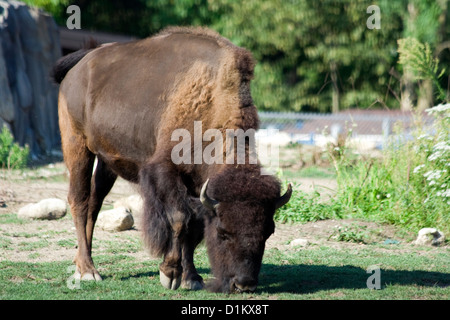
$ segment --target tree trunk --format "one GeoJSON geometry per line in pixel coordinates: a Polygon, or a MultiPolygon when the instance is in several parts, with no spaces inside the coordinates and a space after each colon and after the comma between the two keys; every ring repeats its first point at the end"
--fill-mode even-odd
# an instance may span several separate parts
{"type": "MultiPolygon", "coordinates": [[[[401,103],[400,101],[402,111],[409,111],[413,109],[415,98],[415,85],[414,76],[411,71],[405,69],[401,81],[401,103]]],[[[415,23],[418,13],[413,1],[410,1],[407,6],[408,12],[408,16],[406,20],[406,28],[407,36],[415,34],[415,23]]]]}
{"type": "Polygon", "coordinates": [[[433,106],[433,84],[431,80],[427,79],[422,82],[419,88],[419,95],[418,99],[417,106],[418,111],[424,111],[424,110],[433,106]]]}
{"type": "Polygon", "coordinates": [[[332,113],[338,113],[339,111],[339,93],[337,77],[337,67],[335,62],[331,62],[330,65],[331,74],[331,78],[333,86],[332,93],[332,113]]]}
{"type": "Polygon", "coordinates": [[[401,103],[400,101],[402,111],[409,111],[413,109],[415,97],[414,90],[414,77],[411,71],[405,70],[404,71],[401,81],[402,84],[401,89],[401,103]]]}

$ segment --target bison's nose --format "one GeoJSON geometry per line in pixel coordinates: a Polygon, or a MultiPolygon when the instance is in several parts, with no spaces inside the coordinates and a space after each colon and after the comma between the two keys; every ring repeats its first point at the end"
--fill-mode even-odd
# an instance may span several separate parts
{"type": "Polygon", "coordinates": [[[235,291],[242,292],[253,292],[256,290],[257,284],[257,280],[247,277],[243,276],[245,277],[236,277],[234,280],[234,285],[235,291]]]}

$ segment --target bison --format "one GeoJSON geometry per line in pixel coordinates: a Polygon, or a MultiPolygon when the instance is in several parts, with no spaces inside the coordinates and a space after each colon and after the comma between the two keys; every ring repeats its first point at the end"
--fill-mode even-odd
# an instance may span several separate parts
{"type": "MultiPolygon", "coordinates": [[[[194,122],[201,121],[202,130],[215,129],[225,136],[227,129],[249,130],[258,128],[259,119],[250,92],[250,81],[253,77],[254,60],[248,51],[235,45],[215,32],[205,28],[177,28],[171,27],[152,37],[127,43],[115,43],[78,51],[60,59],[53,68],[53,79],[60,84],[58,110],[63,154],[70,176],[68,198],[77,234],[78,250],[74,260],[77,276],[85,280],[102,280],[91,258],[93,230],[102,203],[118,176],[137,184],[144,200],[144,216],[141,228],[144,242],[152,255],[164,257],[160,267],[160,281],[164,287],[171,289],[179,288],[200,289],[204,287],[203,278],[197,273],[193,260],[193,252],[204,237],[214,278],[206,284],[214,292],[254,291],[256,287],[266,241],[274,231],[274,212],[289,201],[292,191],[290,184],[284,195],[280,196],[280,183],[274,176],[262,174],[260,163],[200,162],[175,164],[170,156],[173,148],[179,141],[173,140],[172,133],[181,128],[194,135],[194,122]]],[[[250,146],[246,139],[245,153],[249,154],[250,146]]],[[[206,141],[195,147],[205,149],[206,141]]]]}

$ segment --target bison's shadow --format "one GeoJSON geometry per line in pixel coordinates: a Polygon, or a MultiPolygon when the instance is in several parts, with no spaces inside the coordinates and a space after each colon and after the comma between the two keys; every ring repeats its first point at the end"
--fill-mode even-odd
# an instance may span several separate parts
{"type": "MultiPolygon", "coordinates": [[[[375,273],[368,273],[365,269],[349,265],[341,266],[309,265],[283,265],[263,264],[259,279],[258,291],[270,293],[279,293],[284,292],[304,294],[323,290],[342,289],[362,289],[367,288],[367,279],[375,273]]],[[[430,286],[446,287],[450,286],[450,274],[445,273],[422,271],[407,271],[383,270],[381,266],[380,273],[381,290],[388,284],[430,286]]],[[[371,280],[370,283],[376,283],[371,280]]]]}
{"type": "MultiPolygon", "coordinates": [[[[271,294],[288,293],[306,294],[323,290],[344,289],[367,289],[367,280],[374,273],[368,273],[365,269],[349,265],[341,266],[309,265],[285,265],[263,264],[260,272],[259,281],[257,292],[263,292],[271,294]]],[[[450,286],[450,273],[445,273],[424,271],[388,270],[384,270],[381,266],[380,273],[380,278],[381,290],[388,285],[409,285],[446,287],[450,286]]],[[[120,278],[122,280],[128,280],[132,278],[149,277],[158,277],[160,272],[151,271],[147,272],[140,272],[120,278]]],[[[211,269],[201,267],[196,270],[204,276],[211,275],[211,269]]]]}

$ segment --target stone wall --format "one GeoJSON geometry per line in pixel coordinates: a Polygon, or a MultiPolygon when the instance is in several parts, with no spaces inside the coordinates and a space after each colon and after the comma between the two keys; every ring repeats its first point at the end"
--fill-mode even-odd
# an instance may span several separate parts
{"type": "Polygon", "coordinates": [[[49,72],[56,60],[61,56],[61,52],[58,28],[52,17],[41,10],[31,8],[20,2],[8,0],[0,0],[0,126],[7,125],[11,130],[16,140],[22,145],[29,144],[33,157],[40,157],[60,148],[60,137],[58,125],[57,106],[58,87],[50,81],[49,72]]]}

